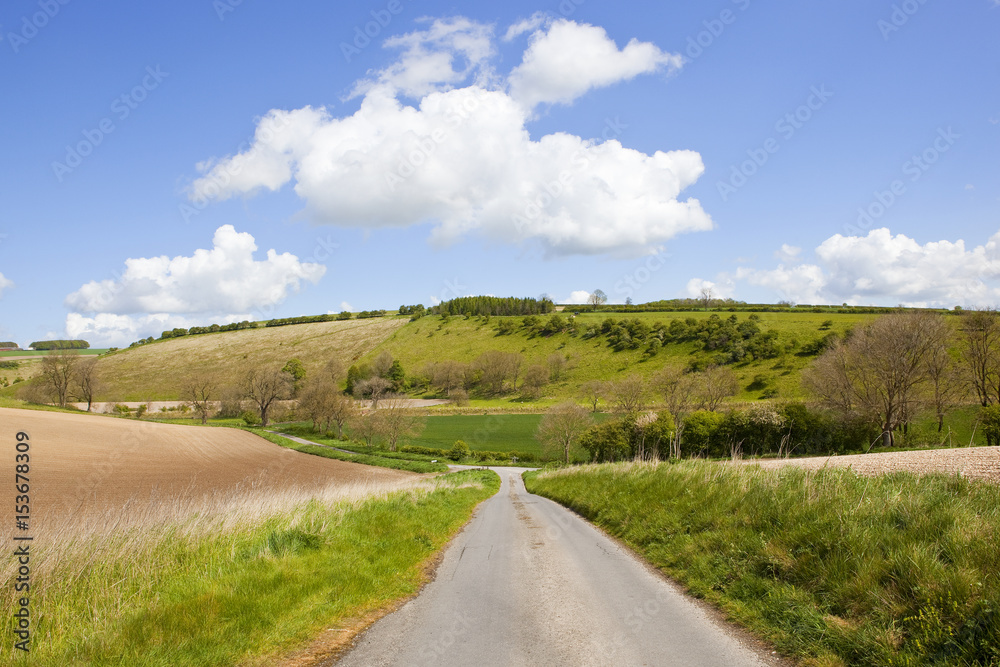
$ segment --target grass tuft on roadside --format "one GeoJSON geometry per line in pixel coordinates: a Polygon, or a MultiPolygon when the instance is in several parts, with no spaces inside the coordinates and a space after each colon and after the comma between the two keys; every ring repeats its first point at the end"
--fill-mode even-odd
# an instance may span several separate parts
{"type": "Polygon", "coordinates": [[[802,471],[791,467],[776,471],[699,462],[673,464],[614,464],[526,474],[527,489],[570,507],[625,542],[696,595],[720,606],[731,617],[807,665],[1000,665],[1000,551],[995,547],[1000,536],[1000,486],[943,475],[916,476],[902,473],[860,478],[849,470],[802,471]]]}
{"type": "MultiPolygon", "coordinates": [[[[355,487],[333,487],[320,494],[248,491],[243,496],[198,503],[198,509],[180,513],[163,499],[129,521],[128,530],[122,530],[117,516],[100,517],[85,526],[69,520],[60,528],[52,527],[33,542],[31,603],[34,616],[31,654],[23,655],[9,644],[0,651],[0,662],[15,665],[274,665],[282,655],[305,645],[325,629],[368,616],[417,591],[424,581],[426,566],[469,517],[477,504],[497,491],[500,479],[489,471],[464,471],[434,478],[355,487]]],[[[12,592],[17,565],[6,562],[0,572],[1,585],[12,592]]],[[[11,619],[15,601],[12,594],[0,600],[0,613],[11,619]]]]}

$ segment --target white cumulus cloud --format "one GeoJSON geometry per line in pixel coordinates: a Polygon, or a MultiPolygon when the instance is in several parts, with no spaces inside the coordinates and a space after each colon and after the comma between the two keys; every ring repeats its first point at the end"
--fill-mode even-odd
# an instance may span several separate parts
{"type": "Polygon", "coordinates": [[[139,338],[160,333],[164,329],[205,324],[207,319],[220,324],[251,318],[251,311],[265,312],[284,301],[288,295],[299,290],[303,283],[316,283],[325,273],[325,267],[320,264],[301,262],[295,255],[268,250],[264,260],[253,259],[257,246],[251,234],[237,232],[230,224],[216,229],[212,249],[197,249],[191,256],[132,258],[125,260],[125,271],[113,280],[91,281],[66,297],[65,304],[72,311],[67,318],[67,332],[73,335],[87,334],[94,338],[124,342],[123,337],[139,338]]]}
{"type": "Polygon", "coordinates": [[[1,272],[0,274],[0,296],[2,296],[4,290],[10,288],[15,284],[11,280],[7,279],[1,272]]]}
{"type": "MultiPolygon", "coordinates": [[[[308,217],[317,223],[361,228],[400,227],[431,223],[431,241],[446,245],[474,232],[505,243],[537,244],[547,255],[588,254],[640,255],[654,253],[679,233],[710,230],[714,224],[697,199],[680,199],[681,193],[701,176],[705,169],[699,153],[683,150],[647,154],[624,146],[617,140],[599,142],[560,132],[532,139],[526,127],[531,112],[501,87],[488,84],[492,31],[466,19],[435,21],[429,29],[395,38],[388,43],[405,48],[403,57],[359,88],[365,93],[357,112],[339,119],[323,108],[306,107],[292,111],[272,110],[259,124],[252,146],[240,154],[198,165],[201,176],[192,183],[189,195],[195,201],[218,200],[279,188],[291,181],[308,217]],[[402,103],[400,95],[422,95],[416,107],[402,103]],[[441,53],[450,58],[435,65],[441,53]]],[[[560,56],[550,48],[549,35],[560,41],[566,31],[622,55],[615,66],[590,73],[589,79],[566,75],[577,92],[648,71],[666,57],[653,46],[633,43],[620,53],[601,29],[559,20],[532,38],[531,59],[519,66],[519,87],[557,69],[560,56]]]]}
{"type": "Polygon", "coordinates": [[[568,298],[561,302],[568,305],[583,305],[587,303],[591,293],[586,290],[576,290],[571,292],[568,298]]]}
{"type": "Polygon", "coordinates": [[[662,51],[653,44],[632,39],[621,51],[602,27],[560,19],[551,24],[547,31],[536,31],[520,65],[512,71],[509,78],[512,97],[530,108],[543,104],[569,104],[588,91],[631,79],[639,75],[665,70],[669,73],[678,70],[683,64],[682,56],[662,51]]]}
{"type": "Polygon", "coordinates": [[[781,264],[773,269],[740,268],[733,275],[721,274],[724,278],[774,290],[781,297],[797,303],[841,303],[889,305],[901,304],[914,307],[984,306],[995,303],[1000,297],[1000,230],[983,244],[968,249],[963,240],[944,240],[921,243],[903,234],[892,235],[888,228],[873,229],[865,236],[845,236],[837,234],[827,239],[815,249],[816,263],[781,264]]]}

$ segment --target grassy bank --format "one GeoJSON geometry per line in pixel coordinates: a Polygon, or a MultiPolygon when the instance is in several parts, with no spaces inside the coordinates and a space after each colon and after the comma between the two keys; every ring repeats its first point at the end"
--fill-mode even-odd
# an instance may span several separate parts
{"type": "Polygon", "coordinates": [[[301,435],[291,428],[286,429],[301,437],[330,445],[325,447],[321,446],[298,443],[276,434],[257,428],[245,428],[245,429],[278,445],[304,453],[332,459],[412,472],[421,473],[448,472],[448,466],[443,463],[434,463],[424,460],[416,460],[383,456],[376,454],[348,453],[329,448],[336,445],[337,441],[310,433],[301,435]]]}
{"type": "Polygon", "coordinates": [[[1000,665],[1000,559],[1000,487],[939,475],[917,477],[903,473],[864,479],[842,469],[808,473],[790,468],[772,471],[699,462],[657,466],[624,464],[579,468],[527,476],[527,489],[565,504],[623,540],[696,595],[716,603],[733,618],[808,665],[1000,665]]]}
{"type": "MultiPolygon", "coordinates": [[[[436,478],[374,488],[332,489],[324,496],[246,494],[243,498],[194,503],[182,510],[168,511],[166,502],[139,517],[135,511],[94,518],[86,526],[70,521],[56,534],[38,535],[32,546],[31,602],[33,635],[30,656],[15,655],[9,640],[0,651],[0,663],[22,665],[190,665],[275,664],[282,655],[305,644],[329,627],[343,627],[417,591],[424,580],[426,564],[470,516],[475,506],[496,491],[500,482],[493,472],[469,471],[436,478]]],[[[16,568],[6,558],[0,576],[5,590],[12,591],[16,568]]],[[[2,601],[0,613],[10,620],[14,611],[10,593],[2,601]]]]}

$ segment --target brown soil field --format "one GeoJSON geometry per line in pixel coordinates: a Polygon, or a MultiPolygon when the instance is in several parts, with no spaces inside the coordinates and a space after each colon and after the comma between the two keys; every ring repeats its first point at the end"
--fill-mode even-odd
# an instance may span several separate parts
{"type": "Polygon", "coordinates": [[[747,460],[743,463],[759,465],[763,468],[773,469],[787,465],[794,465],[812,470],[829,466],[848,467],[861,475],[874,475],[902,471],[918,474],[937,473],[958,474],[964,477],[1000,483],[1000,447],[973,447],[965,448],[883,453],[790,459],[747,460]]]}
{"type": "Polygon", "coordinates": [[[339,485],[379,485],[418,480],[421,476],[410,473],[321,458],[285,449],[252,434],[235,429],[161,424],[99,416],[0,408],[0,475],[7,481],[0,490],[0,501],[5,508],[8,531],[14,528],[15,435],[21,430],[29,435],[31,520],[33,530],[50,520],[60,522],[69,517],[101,516],[127,506],[144,507],[184,500],[186,506],[196,508],[201,500],[220,499],[250,492],[267,497],[269,491],[318,491],[339,485]]]}

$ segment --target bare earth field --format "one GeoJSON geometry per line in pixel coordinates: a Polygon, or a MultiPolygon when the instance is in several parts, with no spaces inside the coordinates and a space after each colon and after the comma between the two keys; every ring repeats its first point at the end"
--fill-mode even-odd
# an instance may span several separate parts
{"type": "Polygon", "coordinates": [[[849,467],[861,475],[875,475],[891,472],[904,471],[918,474],[935,473],[958,474],[969,479],[980,479],[1000,483],[1000,447],[974,447],[968,448],[902,452],[894,452],[826,457],[817,457],[794,459],[776,459],[744,462],[772,470],[786,465],[794,465],[813,470],[829,466],[849,467]]]}
{"type": "Polygon", "coordinates": [[[0,408],[0,475],[9,482],[0,490],[0,500],[8,509],[8,525],[13,523],[16,432],[25,431],[30,437],[30,492],[33,529],[49,520],[62,520],[68,516],[93,517],[126,505],[141,507],[182,499],[196,508],[200,499],[227,497],[248,491],[319,490],[333,485],[379,484],[408,481],[418,478],[415,474],[315,457],[279,447],[252,434],[234,429],[160,424],[107,417],[0,408]]]}

